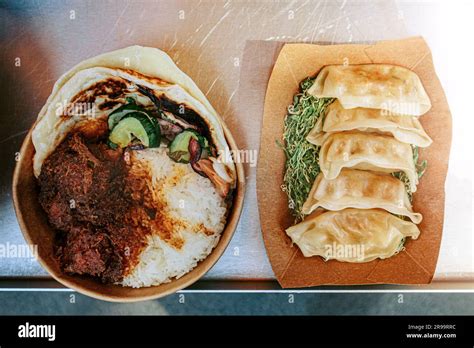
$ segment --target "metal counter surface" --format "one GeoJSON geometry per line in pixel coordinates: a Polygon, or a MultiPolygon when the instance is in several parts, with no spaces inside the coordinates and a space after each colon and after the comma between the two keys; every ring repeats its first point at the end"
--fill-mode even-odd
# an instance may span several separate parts
{"type": "MultiPolygon", "coordinates": [[[[1,75],[0,180],[0,246],[21,245],[25,243],[18,226],[11,200],[11,180],[16,156],[25,135],[47,98],[56,79],[65,71],[86,58],[111,50],[135,44],[158,47],[166,51],[182,70],[191,76],[229,126],[242,149],[258,151],[260,129],[254,126],[261,121],[248,119],[242,109],[246,100],[239,99],[239,83],[244,48],[247,40],[268,40],[302,42],[363,42],[423,35],[431,47],[437,72],[447,95],[453,117],[454,134],[446,190],[445,228],[435,280],[440,281],[448,288],[451,281],[474,281],[474,251],[472,233],[472,154],[466,157],[467,149],[473,149],[473,116],[468,114],[472,76],[472,49],[465,44],[472,22],[473,6],[466,2],[444,4],[440,2],[346,1],[122,1],[103,2],[82,1],[32,1],[8,2],[0,8],[1,75]]],[[[221,259],[204,278],[204,284],[221,281],[272,281],[274,276],[267,258],[261,236],[255,188],[255,166],[246,165],[247,190],[243,213],[238,228],[230,245],[221,259]]],[[[0,262],[0,278],[18,279],[27,288],[29,279],[49,277],[33,258],[1,257],[0,262]]]]}

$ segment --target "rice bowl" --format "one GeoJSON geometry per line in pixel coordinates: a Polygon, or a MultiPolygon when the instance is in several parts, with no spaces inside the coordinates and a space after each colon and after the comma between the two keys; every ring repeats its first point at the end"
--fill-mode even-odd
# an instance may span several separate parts
{"type": "Polygon", "coordinates": [[[147,245],[140,255],[138,265],[122,280],[121,285],[135,287],[150,286],[168,282],[173,278],[179,278],[197,265],[198,262],[207,257],[216,245],[225,226],[226,212],[227,208],[223,199],[218,194],[210,182],[193,171],[190,165],[185,166],[168,161],[165,148],[158,148],[140,152],[134,156],[132,170],[141,171],[146,168],[152,179],[148,183],[151,187],[154,199],[167,203],[162,214],[167,216],[168,220],[182,222],[173,224],[173,229],[172,233],[176,244],[180,244],[179,249],[172,246],[163,239],[158,231],[147,237],[147,245]]]}
{"type": "Polygon", "coordinates": [[[133,46],[84,61],[63,75],[56,83],[52,93],[22,145],[21,156],[14,173],[13,194],[18,221],[28,243],[38,246],[38,260],[53,277],[65,285],[93,297],[114,301],[131,301],[161,297],[191,284],[204,274],[218,259],[229,242],[240,215],[243,198],[243,166],[220,154],[238,150],[229,131],[210,104],[191,79],[178,69],[165,53],[155,49],[133,46]],[[83,114],[58,113],[54,106],[59,104],[72,106],[83,114]],[[124,55],[136,58],[124,71],[121,66],[124,55]],[[75,107],[82,102],[86,109],[75,107]]]}

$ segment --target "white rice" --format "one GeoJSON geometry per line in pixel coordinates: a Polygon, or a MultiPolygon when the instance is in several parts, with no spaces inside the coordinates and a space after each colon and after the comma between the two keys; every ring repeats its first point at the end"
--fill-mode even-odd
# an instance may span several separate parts
{"type": "Polygon", "coordinates": [[[156,198],[166,202],[166,215],[180,223],[173,226],[173,233],[181,237],[184,242],[179,249],[166,242],[156,233],[147,237],[147,246],[139,256],[139,262],[131,272],[121,282],[122,286],[137,287],[144,287],[162,284],[184,275],[194,268],[198,262],[206,258],[217,244],[225,225],[226,206],[210,181],[194,172],[190,165],[176,163],[169,158],[166,153],[166,148],[140,150],[133,155],[132,163],[148,163],[151,169],[153,193],[156,198]]]}

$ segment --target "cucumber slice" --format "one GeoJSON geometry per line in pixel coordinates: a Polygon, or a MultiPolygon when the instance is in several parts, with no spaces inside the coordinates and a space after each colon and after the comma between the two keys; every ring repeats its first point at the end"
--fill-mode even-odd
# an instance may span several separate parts
{"type": "Polygon", "coordinates": [[[134,118],[140,121],[148,136],[149,141],[148,145],[141,143],[144,145],[151,148],[155,147],[159,147],[161,140],[161,132],[160,127],[156,118],[152,117],[147,114],[141,113],[134,113],[132,114],[128,114],[123,120],[130,118],[134,118]]]}
{"type": "Polygon", "coordinates": [[[199,143],[203,148],[204,148],[208,146],[208,142],[206,138],[202,136],[199,132],[193,129],[187,129],[186,132],[190,132],[194,133],[196,141],[197,139],[199,143]]]}
{"type": "Polygon", "coordinates": [[[128,114],[134,112],[139,112],[146,113],[143,108],[135,104],[127,104],[118,108],[111,113],[108,117],[108,126],[111,131],[120,121],[120,120],[128,114]]]}
{"type": "MultiPolygon", "coordinates": [[[[161,131],[157,120],[153,117],[144,112],[129,110],[123,110],[117,117],[118,121],[114,127],[109,137],[110,141],[122,147],[128,146],[130,143],[132,134],[139,139],[142,144],[147,147],[159,147],[161,140],[161,131]],[[140,123],[141,127],[126,128],[137,124],[136,122],[140,123]],[[143,128],[146,134],[146,138],[142,136],[141,128],[143,128]],[[119,130],[116,133],[116,128],[120,126],[119,130]],[[136,121],[126,121],[132,119],[136,121]],[[125,121],[125,125],[121,124],[125,121]],[[118,119],[119,115],[121,119],[118,119]],[[129,135],[126,135],[127,131],[129,135]]],[[[111,119],[109,116],[109,123],[111,119]]]]}
{"type": "Polygon", "coordinates": [[[147,132],[140,121],[136,118],[132,117],[129,117],[122,120],[116,125],[112,131],[109,136],[109,140],[114,143],[123,148],[128,146],[132,140],[132,136],[136,137],[144,146],[149,147],[149,138],[147,132]]]}
{"type": "Polygon", "coordinates": [[[197,140],[201,146],[199,137],[201,137],[198,133],[193,130],[185,130],[177,135],[171,143],[170,143],[168,156],[175,161],[181,163],[189,163],[191,156],[189,152],[189,144],[191,137],[197,140]]]}

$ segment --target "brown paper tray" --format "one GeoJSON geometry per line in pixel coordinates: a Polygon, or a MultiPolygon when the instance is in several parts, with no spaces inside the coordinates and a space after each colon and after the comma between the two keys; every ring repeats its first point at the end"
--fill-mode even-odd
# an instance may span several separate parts
{"type": "Polygon", "coordinates": [[[431,282],[435,271],[441,240],[444,216],[444,184],[446,178],[451,140],[451,115],[443,90],[435,72],[430,51],[424,40],[420,36],[401,40],[381,42],[374,44],[329,45],[289,44],[282,46],[270,78],[266,94],[257,178],[257,192],[263,235],[266,247],[274,273],[282,287],[304,287],[320,285],[383,284],[427,284],[431,282]],[[409,68],[418,74],[432,102],[432,109],[420,118],[423,127],[433,140],[433,144],[422,151],[420,157],[428,161],[428,168],[419,185],[413,201],[414,210],[421,213],[425,217],[419,227],[422,232],[417,241],[408,241],[404,250],[392,258],[357,264],[344,263],[333,260],[326,262],[319,257],[305,258],[297,247],[293,245],[284,230],[293,224],[294,219],[290,214],[286,195],[280,188],[283,181],[285,155],[276,144],[276,140],[281,140],[283,132],[283,122],[287,106],[291,103],[301,81],[308,76],[314,76],[323,66],[333,64],[344,64],[381,63],[399,65],[409,68]]]}

